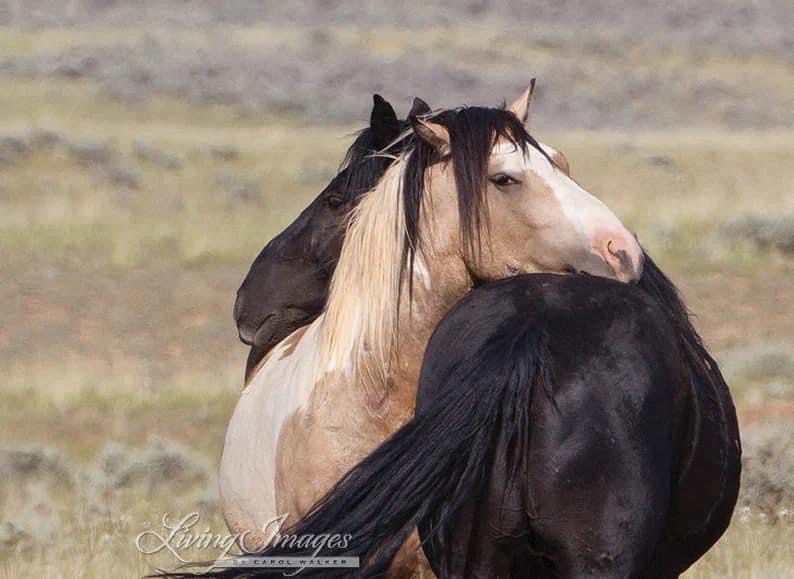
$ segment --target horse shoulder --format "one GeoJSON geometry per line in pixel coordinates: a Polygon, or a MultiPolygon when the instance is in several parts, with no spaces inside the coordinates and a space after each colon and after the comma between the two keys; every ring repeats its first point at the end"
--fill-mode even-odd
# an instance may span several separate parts
{"type": "Polygon", "coordinates": [[[234,528],[253,526],[252,532],[276,517],[276,489],[278,470],[277,458],[279,443],[285,425],[291,417],[307,404],[313,390],[318,330],[316,322],[295,332],[281,342],[268,354],[243,391],[233,413],[226,433],[219,478],[224,515],[234,528]]]}

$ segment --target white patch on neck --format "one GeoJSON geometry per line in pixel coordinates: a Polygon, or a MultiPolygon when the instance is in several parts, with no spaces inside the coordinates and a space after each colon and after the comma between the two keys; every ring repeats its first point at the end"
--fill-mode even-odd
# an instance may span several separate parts
{"type": "Polygon", "coordinates": [[[323,316],[321,315],[305,331],[297,344],[291,345],[291,336],[280,342],[255,374],[241,395],[227,428],[219,475],[219,484],[224,517],[236,520],[238,524],[256,530],[277,515],[275,497],[277,448],[284,424],[292,416],[307,406],[315,386],[314,375],[323,316]],[[285,350],[293,348],[290,355],[284,356],[285,350]]]}
{"type": "Polygon", "coordinates": [[[432,283],[430,273],[426,263],[420,252],[415,253],[413,265],[413,273],[420,281],[427,290],[432,289],[432,283]]]}
{"type": "MultiPolygon", "coordinates": [[[[353,370],[353,352],[358,342],[356,338],[363,332],[362,323],[362,308],[358,303],[351,306],[353,312],[349,324],[337,330],[334,338],[347,346],[344,350],[334,348],[324,367],[319,369],[321,374],[339,372],[347,376],[352,378],[353,370]]],[[[319,340],[324,339],[321,331],[319,340]]],[[[328,339],[327,333],[324,338],[328,339]]]]}

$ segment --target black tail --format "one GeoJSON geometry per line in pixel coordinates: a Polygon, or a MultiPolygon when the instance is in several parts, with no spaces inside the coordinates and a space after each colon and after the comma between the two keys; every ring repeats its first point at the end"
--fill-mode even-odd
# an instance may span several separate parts
{"type": "Polygon", "coordinates": [[[727,428],[725,436],[736,440],[738,445],[738,429],[736,425],[735,412],[728,388],[717,363],[710,354],[704,344],[701,337],[691,323],[690,315],[675,285],[658,267],[649,256],[645,253],[645,264],[642,277],[638,285],[658,302],[669,316],[678,335],[681,352],[696,386],[706,396],[724,406],[720,414],[728,413],[720,423],[720,428],[727,428]]]}
{"type": "Polygon", "coordinates": [[[645,253],[643,271],[638,286],[655,299],[671,319],[677,331],[700,344],[701,340],[691,323],[689,313],[675,285],[659,268],[647,253],[645,253]]]}
{"type": "MultiPolygon", "coordinates": [[[[672,555],[681,560],[680,571],[684,570],[702,555],[722,534],[729,524],[738,495],[741,467],[741,445],[736,412],[729,390],[717,363],[709,353],[691,322],[689,315],[675,286],[646,254],[644,271],[639,286],[651,295],[666,311],[677,331],[680,351],[690,374],[691,408],[690,426],[686,434],[689,443],[682,459],[682,468],[678,475],[677,513],[672,533],[681,544],[687,544],[688,550],[674,549],[672,555]],[[709,489],[693,495],[690,488],[709,489]]],[[[662,547],[658,552],[670,562],[671,554],[662,547]]]]}
{"type": "MultiPolygon", "coordinates": [[[[532,387],[545,381],[549,372],[544,337],[529,330],[511,336],[496,335],[476,357],[463,360],[443,376],[429,377],[433,400],[409,422],[342,478],[326,496],[300,521],[283,534],[303,536],[335,534],[351,536],[347,547],[320,554],[337,557],[359,557],[359,569],[304,569],[300,577],[371,577],[385,572],[404,542],[419,524],[437,531],[427,538],[442,552],[450,530],[445,524],[466,499],[476,494],[486,480],[495,443],[501,436],[512,450],[510,464],[514,472],[524,467],[532,387]]],[[[201,576],[232,578],[272,576],[273,570],[229,569],[201,576]]],[[[307,556],[312,552],[269,547],[261,555],[307,556]]],[[[171,577],[191,577],[196,575],[176,573],[171,577]]]]}

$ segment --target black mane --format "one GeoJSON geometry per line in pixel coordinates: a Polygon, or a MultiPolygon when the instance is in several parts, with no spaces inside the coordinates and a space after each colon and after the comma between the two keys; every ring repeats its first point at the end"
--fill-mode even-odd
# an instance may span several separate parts
{"type": "Polygon", "coordinates": [[[420,139],[415,139],[413,150],[408,159],[403,182],[403,200],[406,225],[404,252],[404,262],[411,272],[420,233],[419,219],[425,187],[425,171],[437,162],[452,162],[458,194],[458,207],[464,254],[475,257],[481,249],[482,233],[489,230],[489,216],[485,197],[488,163],[492,148],[500,138],[507,139],[525,153],[530,146],[538,150],[553,164],[552,160],[528,132],[521,121],[506,108],[462,107],[442,111],[426,118],[445,127],[450,134],[450,153],[442,158],[431,146],[420,139]]]}
{"type": "Polygon", "coordinates": [[[336,175],[328,187],[333,187],[346,192],[346,201],[356,198],[374,188],[395,159],[394,158],[413,144],[414,138],[413,134],[405,134],[410,126],[406,120],[399,121],[400,134],[404,136],[387,145],[384,149],[376,134],[375,130],[370,126],[355,133],[356,138],[347,151],[336,175]]]}
{"type": "Polygon", "coordinates": [[[400,137],[383,148],[371,126],[359,131],[340,165],[338,174],[329,185],[347,192],[348,200],[359,196],[373,189],[399,154],[409,152],[402,185],[402,195],[406,224],[404,251],[404,264],[412,266],[420,234],[419,218],[425,192],[425,172],[433,165],[440,162],[452,162],[458,194],[458,204],[464,252],[468,255],[477,255],[480,250],[483,230],[488,231],[489,219],[485,196],[488,162],[492,148],[500,138],[506,139],[525,152],[530,146],[535,148],[553,164],[555,163],[528,132],[521,121],[510,111],[504,108],[472,107],[442,110],[429,116],[433,122],[443,125],[450,134],[450,153],[442,158],[429,144],[415,137],[408,120],[399,121],[400,137]]]}

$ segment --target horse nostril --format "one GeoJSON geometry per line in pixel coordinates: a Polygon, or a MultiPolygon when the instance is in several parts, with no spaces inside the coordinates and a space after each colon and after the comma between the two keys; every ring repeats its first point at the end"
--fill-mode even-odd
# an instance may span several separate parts
{"type": "Polygon", "coordinates": [[[607,251],[609,255],[608,260],[613,264],[618,266],[618,272],[631,270],[632,265],[631,260],[625,248],[621,247],[619,243],[614,240],[610,240],[607,244],[607,251]]]}
{"type": "Polygon", "coordinates": [[[620,248],[618,243],[614,240],[610,240],[607,244],[607,251],[622,264],[626,263],[630,265],[631,261],[625,248],[620,248]],[[613,249],[613,245],[618,246],[617,249],[613,249]]]}
{"type": "Polygon", "coordinates": [[[642,260],[638,258],[636,266],[634,258],[632,260],[633,246],[635,243],[628,239],[624,240],[618,238],[607,240],[605,249],[602,253],[602,257],[619,280],[624,281],[634,281],[638,280],[642,266],[642,260]]]}

